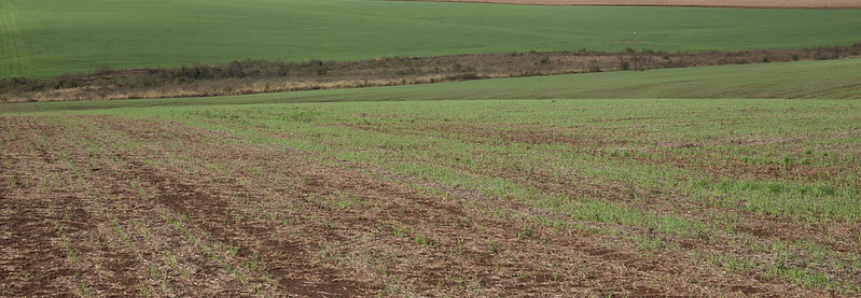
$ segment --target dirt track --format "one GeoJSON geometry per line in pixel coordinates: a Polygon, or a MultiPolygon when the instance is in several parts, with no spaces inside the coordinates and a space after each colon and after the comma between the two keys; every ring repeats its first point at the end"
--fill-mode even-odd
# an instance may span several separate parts
{"type": "Polygon", "coordinates": [[[855,0],[725,0],[721,1],[707,0],[425,0],[423,1],[446,2],[465,2],[498,3],[528,5],[587,6],[680,6],[703,7],[723,7],[760,8],[861,8],[861,1],[855,0]]]}

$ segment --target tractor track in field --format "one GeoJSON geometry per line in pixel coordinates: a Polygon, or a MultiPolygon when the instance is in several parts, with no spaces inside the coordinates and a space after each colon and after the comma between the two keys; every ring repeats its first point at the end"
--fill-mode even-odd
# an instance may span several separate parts
{"type": "MultiPolygon", "coordinates": [[[[97,236],[98,223],[105,218],[94,210],[92,204],[99,200],[91,195],[72,188],[57,188],[48,181],[48,177],[71,172],[68,166],[57,162],[57,158],[43,150],[36,159],[17,159],[12,155],[0,154],[0,161],[9,166],[4,166],[0,181],[4,182],[0,188],[0,207],[4,211],[0,217],[0,230],[4,231],[1,264],[3,272],[2,291],[6,294],[29,297],[72,296],[88,289],[97,292],[130,294],[130,281],[136,279],[131,269],[137,265],[136,256],[127,252],[109,250],[104,239],[97,236]],[[99,254],[103,259],[92,258],[99,254]]],[[[30,149],[28,142],[20,140],[36,137],[60,137],[56,130],[26,120],[18,123],[29,128],[12,141],[4,142],[4,149],[16,151],[30,149]]]]}
{"type": "Polygon", "coordinates": [[[0,71],[15,76],[23,76],[32,71],[32,66],[29,58],[29,54],[23,36],[17,23],[16,10],[11,0],[0,0],[0,71]]]}

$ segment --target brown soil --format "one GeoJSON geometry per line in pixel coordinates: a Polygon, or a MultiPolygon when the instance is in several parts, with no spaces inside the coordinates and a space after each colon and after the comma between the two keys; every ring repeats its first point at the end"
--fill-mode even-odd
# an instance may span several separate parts
{"type": "MultiPolygon", "coordinates": [[[[588,226],[610,228],[618,233],[599,233],[584,229],[556,228],[523,218],[543,213],[518,203],[455,190],[441,195],[419,190],[436,185],[375,168],[258,143],[249,138],[172,123],[93,116],[44,117],[7,116],[0,119],[0,138],[3,142],[0,171],[0,292],[13,297],[137,296],[166,297],[401,297],[409,295],[435,297],[572,297],[743,297],[752,296],[803,297],[841,295],[821,289],[807,288],[695,260],[691,252],[730,254],[748,258],[762,257],[758,253],[731,244],[725,234],[711,239],[689,239],[612,223],[580,222],[588,226]],[[676,244],[680,249],[643,250],[629,240],[632,234],[676,244]]],[[[752,226],[744,231],[755,241],[767,241],[806,229],[781,229],[782,223],[746,213],[752,226]]],[[[677,209],[693,218],[707,218],[709,211],[690,204],[677,209]]],[[[624,200],[624,191],[608,185],[600,198],[624,200]]],[[[268,137],[289,139],[289,131],[267,132],[268,137]]],[[[500,175],[515,178],[530,174],[511,170],[500,175]]],[[[535,143],[554,141],[549,135],[537,134],[535,143]]],[[[530,177],[530,181],[553,181],[548,177],[530,177]]],[[[465,134],[479,131],[473,126],[465,134]]]]}
{"type": "Polygon", "coordinates": [[[711,0],[422,0],[420,1],[439,2],[465,2],[494,3],[528,5],[584,6],[680,6],[703,7],[727,7],[750,8],[825,8],[829,9],[844,8],[861,8],[861,3],[855,0],[723,0],[719,1],[711,0]]]}

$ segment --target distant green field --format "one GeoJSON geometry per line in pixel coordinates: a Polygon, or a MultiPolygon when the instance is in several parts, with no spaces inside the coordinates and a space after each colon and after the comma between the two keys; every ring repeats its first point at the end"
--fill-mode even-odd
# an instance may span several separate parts
{"type": "Polygon", "coordinates": [[[397,101],[432,100],[510,99],[659,99],[663,98],[694,99],[793,99],[861,99],[861,71],[861,59],[814,61],[747,65],[656,70],[641,72],[615,72],[485,80],[424,85],[307,91],[207,98],[123,100],[119,101],[91,101],[5,104],[0,106],[0,112],[17,112],[155,107],[164,106],[233,105],[314,102],[397,101]]]}
{"type": "Polygon", "coordinates": [[[553,7],[504,5],[341,0],[259,0],[237,1],[220,0],[152,1],[81,0],[75,1],[45,0],[0,0],[0,78],[19,76],[45,76],[92,71],[99,66],[108,65],[114,68],[167,67],[181,64],[218,63],[244,59],[274,59],[300,61],[311,59],[348,60],[393,56],[426,56],[447,54],[544,50],[621,50],[631,45],[632,31],[637,31],[643,44],[639,47],[674,51],[729,50],[760,48],[793,48],[854,43],[860,41],[857,32],[861,32],[858,10],[793,10],[613,7],[553,7]]]}

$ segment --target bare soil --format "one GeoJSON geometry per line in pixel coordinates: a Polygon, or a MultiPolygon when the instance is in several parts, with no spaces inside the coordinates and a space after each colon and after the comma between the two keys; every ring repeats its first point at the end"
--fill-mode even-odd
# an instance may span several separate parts
{"type": "Polygon", "coordinates": [[[723,0],[719,1],[711,0],[422,0],[420,1],[439,2],[467,2],[530,5],[580,6],[677,6],[700,7],[725,7],[748,8],[809,8],[832,9],[861,8],[861,2],[854,0],[723,0]]]}
{"type": "MultiPolygon", "coordinates": [[[[432,195],[418,189],[439,186],[379,169],[296,151],[284,151],[238,136],[161,121],[94,116],[47,117],[37,116],[9,116],[0,118],[0,138],[3,142],[0,171],[0,293],[13,297],[357,297],[417,295],[431,297],[617,297],[809,297],[841,294],[759,277],[755,272],[740,272],[695,260],[690,253],[726,253],[755,258],[758,253],[728,244],[727,238],[693,239],[657,234],[611,223],[588,223],[621,231],[609,234],[557,228],[510,216],[498,216],[487,210],[503,210],[509,214],[531,214],[541,212],[516,203],[453,190],[454,195],[432,195]],[[683,248],[645,252],[625,238],[626,233],[643,234],[683,248]]],[[[813,229],[786,228],[786,224],[753,214],[740,215],[748,222],[743,232],[758,240],[814,235],[813,229]]],[[[482,133],[479,127],[450,127],[434,129],[477,136],[542,143],[565,141],[546,134],[482,133]]],[[[576,191],[577,185],[554,184],[552,177],[510,170],[498,175],[526,180],[550,191],[576,191]]],[[[657,212],[674,212],[707,221],[711,210],[688,202],[671,211],[657,204],[645,206],[657,212]]],[[[625,190],[608,185],[596,187],[601,199],[625,201],[625,190]]],[[[289,131],[266,134],[270,137],[290,139],[289,131]]],[[[386,128],[362,126],[383,132],[386,128]]]]}

